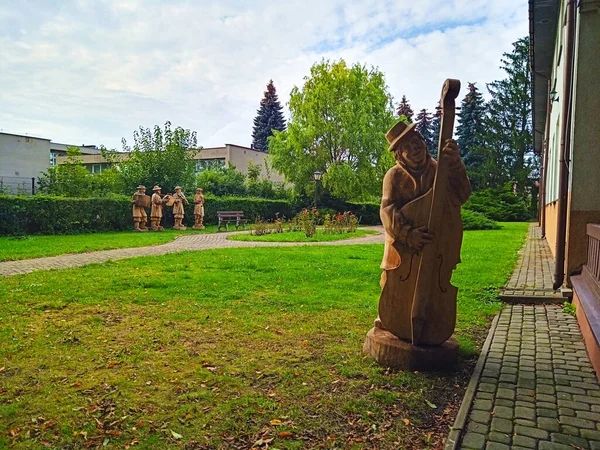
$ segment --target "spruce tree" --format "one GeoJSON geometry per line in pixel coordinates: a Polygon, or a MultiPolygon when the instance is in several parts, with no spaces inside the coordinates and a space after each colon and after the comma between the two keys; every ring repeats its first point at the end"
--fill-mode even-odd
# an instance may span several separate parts
{"type": "Polygon", "coordinates": [[[435,135],[434,137],[433,122],[433,117],[426,109],[422,109],[417,115],[416,120],[415,130],[421,134],[427,145],[427,149],[434,158],[437,154],[437,143],[434,143],[435,135]]]}
{"type": "Polygon", "coordinates": [[[268,137],[273,134],[273,130],[282,131],[286,129],[286,125],[282,110],[283,109],[278,99],[275,87],[272,79],[268,84],[256,116],[254,120],[254,126],[252,136],[253,137],[252,148],[264,152],[268,152],[268,137]]]}
{"type": "Polygon", "coordinates": [[[431,152],[433,156],[437,158],[437,154],[439,145],[439,139],[441,123],[441,108],[438,101],[438,108],[437,106],[433,115],[432,124],[431,129],[432,127],[432,142],[433,148],[431,152]]]}
{"type": "Polygon", "coordinates": [[[399,106],[398,107],[396,112],[398,117],[400,117],[404,116],[409,123],[413,123],[412,118],[414,114],[414,113],[405,95],[403,95],[402,99],[399,106]]]}
{"type": "Polygon", "coordinates": [[[456,133],[462,159],[467,168],[471,177],[472,184],[477,188],[480,183],[476,175],[484,161],[480,151],[484,144],[483,137],[485,129],[484,123],[486,110],[483,96],[474,83],[468,83],[468,91],[461,103],[461,112],[458,120],[458,124],[456,133]]]}
{"type": "Polygon", "coordinates": [[[486,115],[483,127],[483,147],[473,149],[482,159],[482,166],[479,171],[479,178],[485,187],[503,186],[507,183],[514,183],[518,193],[524,197],[528,195],[527,191],[533,189],[539,166],[539,158],[533,151],[531,100],[531,83],[529,61],[529,38],[525,37],[513,43],[513,50],[503,55],[501,68],[506,72],[506,78],[486,84],[491,97],[486,106],[486,115]]]}

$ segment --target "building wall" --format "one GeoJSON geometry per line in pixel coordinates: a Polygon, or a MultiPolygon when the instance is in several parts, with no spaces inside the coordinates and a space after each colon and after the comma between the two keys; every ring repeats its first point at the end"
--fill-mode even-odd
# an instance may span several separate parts
{"type": "Polygon", "coordinates": [[[50,139],[39,138],[0,133],[0,177],[12,177],[37,178],[43,172],[47,170],[50,164],[50,139]]]}
{"type": "Polygon", "coordinates": [[[556,92],[554,98],[558,98],[558,101],[551,102],[551,108],[548,144],[548,165],[546,169],[546,187],[545,204],[550,204],[558,199],[559,159],[561,136],[561,111],[564,86],[564,41],[566,33],[565,26],[565,15],[566,1],[561,1],[555,46],[553,67],[551,83],[551,90],[556,92]]]}
{"type": "Polygon", "coordinates": [[[567,260],[566,274],[570,274],[577,270],[586,262],[587,249],[586,223],[600,223],[600,120],[597,116],[600,112],[600,93],[597,86],[600,70],[600,4],[591,0],[582,0],[578,10],[575,43],[574,94],[572,132],[572,152],[571,159],[569,217],[566,254],[567,260]]]}
{"type": "Polygon", "coordinates": [[[238,171],[246,175],[248,174],[248,165],[250,161],[261,168],[261,178],[267,178],[275,182],[283,182],[285,178],[271,168],[269,160],[269,154],[267,153],[244,147],[230,144],[226,144],[229,157],[228,161],[230,164],[235,166],[238,171]],[[269,165],[269,170],[266,169],[265,163],[269,165]]]}
{"type": "MultiPolygon", "coordinates": [[[[597,0],[582,0],[576,11],[575,54],[574,81],[571,131],[567,223],[566,264],[565,270],[568,276],[585,263],[587,239],[585,231],[588,222],[600,223],[600,178],[598,174],[600,167],[600,121],[597,116],[600,111],[600,95],[597,89],[597,81],[600,70],[600,42],[598,31],[600,27],[600,17],[597,0]]],[[[559,161],[561,134],[561,113],[563,92],[565,22],[566,1],[562,0],[556,43],[552,86],[560,100],[553,102],[550,118],[549,155],[546,179],[546,238],[554,254],[556,246],[557,213],[555,201],[558,197],[559,161]]]]}
{"type": "Polygon", "coordinates": [[[557,201],[553,201],[555,202],[550,203],[545,206],[546,221],[545,230],[545,236],[553,256],[555,256],[556,248],[557,217],[557,213],[558,209],[557,201]]]}

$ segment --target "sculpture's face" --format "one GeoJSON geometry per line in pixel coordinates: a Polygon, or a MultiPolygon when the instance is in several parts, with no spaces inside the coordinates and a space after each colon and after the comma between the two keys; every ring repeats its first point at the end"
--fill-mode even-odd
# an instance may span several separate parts
{"type": "Polygon", "coordinates": [[[410,136],[408,136],[399,143],[399,150],[403,161],[411,168],[416,168],[422,165],[426,161],[427,153],[427,148],[426,143],[419,133],[410,133],[410,136]]]}

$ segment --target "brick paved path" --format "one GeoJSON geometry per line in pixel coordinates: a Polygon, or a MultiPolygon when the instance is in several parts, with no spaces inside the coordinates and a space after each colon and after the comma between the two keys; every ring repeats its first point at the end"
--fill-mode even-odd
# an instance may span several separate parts
{"type": "Polygon", "coordinates": [[[224,248],[290,246],[333,245],[350,245],[384,243],[384,236],[382,227],[367,227],[363,228],[379,231],[379,233],[362,237],[338,241],[306,243],[288,243],[266,242],[235,241],[226,239],[234,232],[184,235],[169,243],[155,246],[108,250],[77,254],[71,254],[24,260],[0,262],[0,275],[7,276],[28,273],[37,270],[61,269],[77,267],[89,264],[141,256],[150,256],[192,250],[202,250],[224,248]]]}
{"type": "Polygon", "coordinates": [[[561,307],[554,305],[506,305],[500,314],[469,416],[466,433],[463,437],[461,449],[514,450],[531,449],[548,450],[600,449],[600,387],[589,361],[576,320],[562,311],[561,307]]]}
{"type": "Polygon", "coordinates": [[[553,288],[554,260],[551,252],[546,240],[541,237],[541,229],[533,222],[530,226],[526,242],[520,253],[519,261],[510,279],[502,291],[501,296],[504,301],[508,301],[517,302],[531,300],[547,301],[548,298],[553,298],[560,302],[563,296],[554,293],[553,288]]]}

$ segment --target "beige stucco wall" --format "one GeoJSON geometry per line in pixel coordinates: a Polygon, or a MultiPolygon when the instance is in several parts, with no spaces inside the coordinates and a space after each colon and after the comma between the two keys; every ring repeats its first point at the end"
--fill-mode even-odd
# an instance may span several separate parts
{"type": "Polygon", "coordinates": [[[578,9],[575,48],[574,88],[572,132],[572,146],[570,178],[569,206],[566,253],[566,273],[569,275],[580,268],[587,260],[587,246],[586,223],[600,223],[600,117],[600,93],[597,82],[599,78],[600,64],[600,4],[591,0],[582,0],[578,9]]]}
{"type": "Polygon", "coordinates": [[[284,182],[284,177],[272,169],[270,163],[268,153],[258,151],[248,148],[230,144],[226,144],[229,156],[228,162],[237,168],[237,170],[244,174],[248,174],[248,165],[249,161],[257,165],[261,168],[261,176],[275,182],[284,182]],[[268,164],[269,170],[266,169],[265,163],[268,164]]]}
{"type": "MultiPolygon", "coordinates": [[[[586,256],[587,237],[585,233],[586,224],[590,222],[600,223],[600,141],[600,93],[597,88],[598,73],[600,73],[600,33],[600,14],[598,2],[594,0],[582,0],[576,11],[575,56],[573,102],[571,129],[570,166],[569,181],[566,244],[566,275],[572,274],[585,262],[586,256]]],[[[563,0],[560,5],[561,10],[558,26],[553,75],[553,88],[557,93],[559,101],[553,103],[550,119],[549,154],[549,162],[547,170],[546,199],[546,237],[553,254],[556,248],[557,206],[555,201],[558,193],[559,160],[561,132],[561,112],[563,96],[564,48],[565,43],[564,14],[567,2],[563,0]]]]}
{"type": "Polygon", "coordinates": [[[0,176],[5,177],[24,177],[29,178],[33,177],[37,178],[45,171],[47,170],[50,164],[50,140],[46,139],[0,133],[0,176]]]}
{"type": "Polygon", "coordinates": [[[546,219],[545,226],[545,236],[551,251],[555,257],[556,244],[557,222],[557,202],[555,201],[545,206],[545,215],[546,219]]]}

